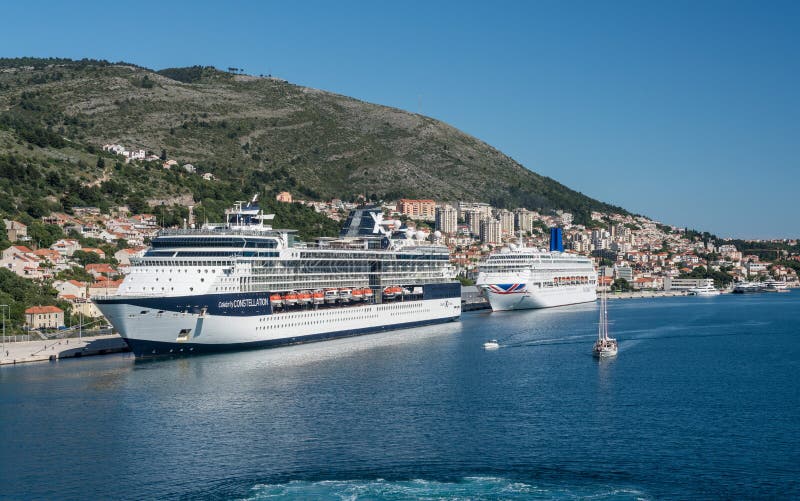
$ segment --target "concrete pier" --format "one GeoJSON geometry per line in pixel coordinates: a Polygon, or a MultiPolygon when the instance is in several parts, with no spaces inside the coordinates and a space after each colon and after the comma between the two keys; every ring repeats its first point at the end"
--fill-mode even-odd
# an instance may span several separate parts
{"type": "Polygon", "coordinates": [[[463,312],[486,309],[490,308],[488,301],[482,296],[476,286],[461,286],[461,296],[462,310],[463,312]]]}
{"type": "Polygon", "coordinates": [[[116,335],[82,337],[81,339],[75,338],[31,341],[23,342],[5,342],[5,348],[0,354],[0,365],[53,360],[69,358],[125,352],[129,350],[123,339],[116,335]]]}

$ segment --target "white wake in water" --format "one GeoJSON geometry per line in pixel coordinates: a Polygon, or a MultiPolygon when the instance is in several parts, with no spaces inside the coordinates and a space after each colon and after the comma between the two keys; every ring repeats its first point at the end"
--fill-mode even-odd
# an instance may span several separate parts
{"type": "Polygon", "coordinates": [[[545,487],[498,477],[478,476],[465,478],[457,482],[434,481],[418,479],[399,481],[391,481],[380,479],[370,480],[295,481],[279,484],[260,484],[253,487],[253,497],[247,498],[254,501],[263,500],[283,500],[306,499],[343,501],[376,500],[479,500],[578,499],[619,500],[639,500],[649,498],[639,490],[604,485],[581,487],[545,487]]]}

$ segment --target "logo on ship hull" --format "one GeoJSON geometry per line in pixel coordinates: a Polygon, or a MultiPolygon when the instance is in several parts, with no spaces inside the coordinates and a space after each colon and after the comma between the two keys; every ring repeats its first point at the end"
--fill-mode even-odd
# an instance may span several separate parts
{"type": "Polygon", "coordinates": [[[222,309],[223,308],[230,308],[239,309],[244,308],[263,307],[268,305],[268,302],[267,298],[261,297],[257,297],[255,298],[249,298],[235,299],[226,301],[222,301],[218,302],[218,307],[222,309]]]}
{"type": "Polygon", "coordinates": [[[492,284],[488,285],[488,290],[493,293],[498,294],[511,294],[522,293],[526,292],[526,284],[521,284],[517,283],[515,284],[492,284]]]}

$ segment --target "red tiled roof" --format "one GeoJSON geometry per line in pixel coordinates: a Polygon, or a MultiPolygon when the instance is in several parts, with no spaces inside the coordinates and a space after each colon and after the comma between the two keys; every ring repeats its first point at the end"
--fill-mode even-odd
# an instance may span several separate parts
{"type": "Polygon", "coordinates": [[[106,263],[98,263],[94,264],[88,264],[84,267],[88,272],[95,271],[103,273],[114,273],[115,271],[113,267],[106,263]]]}
{"type": "Polygon", "coordinates": [[[118,287],[122,284],[122,280],[111,281],[107,280],[106,281],[96,282],[90,285],[90,288],[113,288],[118,287]]]}
{"type": "Polygon", "coordinates": [[[34,250],[34,255],[45,257],[52,259],[60,259],[61,256],[57,251],[49,249],[39,249],[35,251],[34,250]]]}
{"type": "Polygon", "coordinates": [[[35,306],[25,310],[25,314],[34,314],[55,313],[63,313],[63,310],[55,306],[35,306]]]}

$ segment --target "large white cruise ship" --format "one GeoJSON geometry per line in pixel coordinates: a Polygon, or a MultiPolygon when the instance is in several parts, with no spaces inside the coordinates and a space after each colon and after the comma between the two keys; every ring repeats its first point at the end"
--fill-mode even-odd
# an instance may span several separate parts
{"type": "Polygon", "coordinates": [[[448,249],[400,227],[400,221],[384,221],[379,208],[363,208],[352,211],[339,238],[320,238],[311,244],[297,241],[294,230],[273,229],[264,222],[273,218],[259,209],[254,201],[248,204],[237,203],[234,209],[226,212],[226,223],[194,229],[162,230],[143,257],[131,260],[131,270],[114,296],[96,298],[94,302],[138,357],[199,353],[285,345],[456,320],[461,314],[460,284],[453,281],[454,270],[449,262],[448,249]]]}
{"type": "Polygon", "coordinates": [[[561,233],[559,228],[553,228],[551,232],[551,251],[512,245],[489,255],[480,262],[477,285],[490,304],[493,311],[539,308],[545,308],[592,301],[596,301],[597,274],[590,258],[563,252],[561,245],[561,233]]]}

